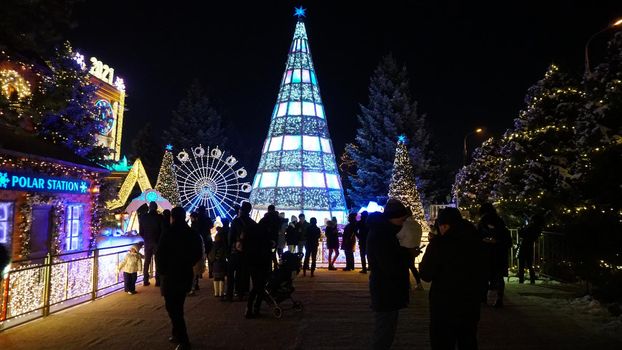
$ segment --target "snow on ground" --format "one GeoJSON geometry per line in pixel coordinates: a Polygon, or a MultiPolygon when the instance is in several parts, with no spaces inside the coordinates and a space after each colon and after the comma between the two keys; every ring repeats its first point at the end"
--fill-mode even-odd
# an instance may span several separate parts
{"type": "MultiPolygon", "coordinates": [[[[536,287],[544,287],[539,289],[542,293],[519,293],[524,298],[535,304],[542,306],[557,314],[572,318],[576,323],[587,331],[595,335],[604,334],[622,341],[622,315],[618,316],[612,315],[608,310],[609,305],[601,303],[588,295],[581,297],[573,297],[571,292],[559,290],[555,287],[564,285],[555,281],[537,280],[536,287]]],[[[516,278],[510,278],[509,284],[521,288],[516,278]]],[[[577,291],[581,290],[581,286],[577,286],[577,291]]]]}

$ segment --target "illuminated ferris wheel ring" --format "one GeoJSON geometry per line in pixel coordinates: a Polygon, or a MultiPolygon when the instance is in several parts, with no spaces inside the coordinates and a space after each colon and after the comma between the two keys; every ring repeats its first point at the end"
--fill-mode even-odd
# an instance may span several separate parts
{"type": "Polygon", "coordinates": [[[235,214],[234,206],[244,200],[252,188],[250,183],[241,181],[247,176],[247,171],[242,167],[235,169],[238,160],[231,155],[225,156],[225,152],[216,147],[212,149],[199,146],[188,151],[182,150],[177,156],[179,163],[175,165],[175,169],[182,205],[188,213],[194,211],[200,206],[205,206],[210,217],[230,218],[235,214]]]}

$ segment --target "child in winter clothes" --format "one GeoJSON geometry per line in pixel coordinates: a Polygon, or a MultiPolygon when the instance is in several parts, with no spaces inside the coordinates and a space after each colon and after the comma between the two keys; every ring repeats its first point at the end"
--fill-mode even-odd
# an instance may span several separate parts
{"type": "Polygon", "coordinates": [[[227,249],[226,244],[221,227],[217,228],[217,233],[214,239],[214,244],[210,253],[210,258],[213,262],[213,275],[214,279],[213,283],[214,287],[214,297],[224,297],[224,281],[227,271],[227,264],[226,260],[227,254],[227,249]]]}
{"type": "Polygon", "coordinates": [[[138,246],[132,246],[126,255],[124,259],[119,265],[117,271],[123,271],[124,279],[124,291],[129,294],[136,294],[135,288],[137,277],[137,272],[142,271],[143,265],[143,256],[138,251],[138,246]]]}

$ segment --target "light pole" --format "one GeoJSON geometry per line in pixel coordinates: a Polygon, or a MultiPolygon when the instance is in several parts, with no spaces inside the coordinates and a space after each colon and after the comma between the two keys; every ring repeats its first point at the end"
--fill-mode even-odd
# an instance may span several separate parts
{"type": "Polygon", "coordinates": [[[482,128],[478,128],[468,133],[464,136],[464,140],[463,145],[464,148],[463,153],[464,151],[463,158],[463,165],[466,166],[468,157],[467,141],[467,137],[473,134],[478,134],[483,132],[483,130],[482,128]]]}
{"type": "Polygon", "coordinates": [[[585,71],[586,75],[590,75],[591,74],[589,61],[589,45],[594,38],[600,34],[610,29],[615,27],[622,26],[622,17],[599,31],[593,34],[587,41],[585,45],[585,71]]]}

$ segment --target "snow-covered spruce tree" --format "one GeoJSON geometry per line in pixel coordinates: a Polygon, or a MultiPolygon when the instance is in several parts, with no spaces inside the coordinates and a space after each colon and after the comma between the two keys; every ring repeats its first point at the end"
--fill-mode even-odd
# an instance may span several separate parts
{"type": "Polygon", "coordinates": [[[503,211],[518,220],[537,212],[547,212],[549,221],[554,223],[562,220],[561,216],[564,208],[575,204],[577,200],[575,185],[580,174],[576,173],[576,164],[578,155],[575,134],[578,118],[585,102],[584,94],[568,76],[560,71],[555,65],[551,65],[543,78],[528,90],[525,100],[526,105],[514,122],[514,127],[506,132],[501,141],[500,161],[501,172],[496,187],[503,211]]]}
{"type": "Polygon", "coordinates": [[[469,210],[474,215],[479,204],[486,202],[494,202],[497,196],[495,186],[501,173],[500,164],[501,160],[500,155],[500,142],[498,139],[490,138],[474,151],[471,163],[461,168],[456,176],[452,190],[453,196],[461,209],[469,210]]]}
{"type": "Polygon", "coordinates": [[[409,87],[408,75],[405,67],[399,67],[391,55],[383,58],[371,77],[369,89],[369,102],[367,106],[361,106],[361,112],[358,116],[358,127],[354,142],[345,146],[347,155],[353,161],[355,169],[354,175],[348,176],[350,186],[346,191],[352,203],[358,207],[366,205],[369,200],[385,201],[390,181],[395,149],[395,141],[399,135],[405,135],[409,146],[409,153],[413,162],[414,170],[425,201],[430,175],[429,133],[425,121],[425,115],[417,113],[417,103],[412,99],[409,87]]]}
{"type": "Polygon", "coordinates": [[[429,230],[422,204],[416,183],[415,174],[414,170],[406,144],[405,136],[400,136],[398,140],[392,172],[391,180],[388,193],[389,198],[394,198],[399,200],[412,211],[414,217],[420,224],[424,232],[429,230]]]}
{"type": "Polygon", "coordinates": [[[63,144],[78,155],[91,160],[100,164],[106,164],[105,158],[110,154],[110,149],[99,145],[96,138],[103,126],[103,121],[97,118],[98,113],[94,103],[95,99],[96,86],[89,80],[88,73],[74,60],[74,53],[70,44],[66,41],[61,47],[57,48],[49,63],[52,74],[43,78],[42,87],[44,92],[33,97],[32,105],[38,115],[35,119],[37,123],[36,128],[40,136],[51,142],[63,144]]]}
{"type": "Polygon", "coordinates": [[[577,129],[577,142],[580,158],[576,168],[581,170],[576,193],[580,201],[577,205],[567,207],[565,231],[569,237],[571,246],[575,248],[574,262],[580,276],[598,286],[604,299],[619,296],[620,285],[615,283],[621,279],[615,277],[616,271],[610,267],[622,265],[622,237],[620,233],[622,229],[622,188],[620,180],[622,167],[622,32],[618,32],[609,42],[603,61],[584,77],[584,87],[587,99],[586,107],[581,116],[577,129]]]}
{"type": "Polygon", "coordinates": [[[213,108],[209,99],[199,83],[196,79],[191,85],[187,92],[186,96],[181,100],[177,109],[173,112],[170,127],[163,132],[163,142],[172,144],[174,148],[179,150],[184,149],[188,150],[199,145],[225,147],[227,141],[220,114],[213,108]]]}
{"type": "Polygon", "coordinates": [[[156,184],[155,189],[161,193],[163,197],[167,199],[174,207],[180,205],[180,197],[174,168],[173,167],[174,163],[172,151],[172,147],[167,146],[162,161],[156,184]]]}

